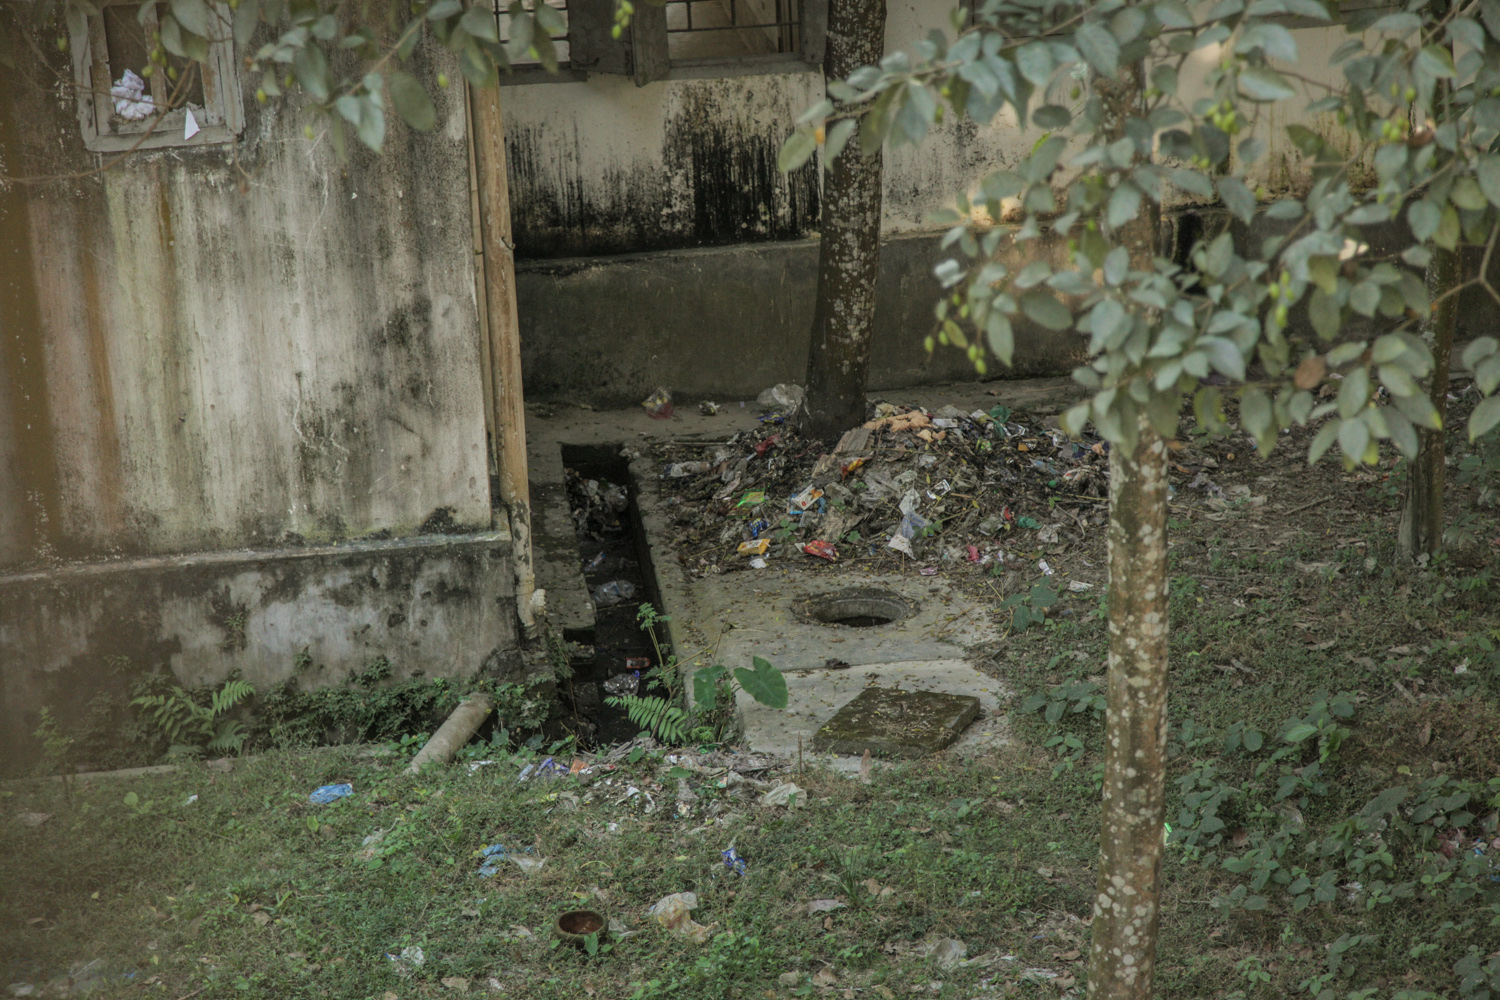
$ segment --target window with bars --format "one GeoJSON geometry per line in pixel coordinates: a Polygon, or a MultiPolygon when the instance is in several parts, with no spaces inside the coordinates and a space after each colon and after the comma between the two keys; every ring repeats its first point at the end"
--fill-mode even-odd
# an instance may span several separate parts
{"type": "MultiPolygon", "coordinates": [[[[554,42],[564,80],[592,74],[632,75],[638,86],[668,76],[673,69],[693,69],[695,75],[711,74],[716,68],[730,73],[781,66],[788,70],[821,65],[825,35],[827,0],[667,0],[663,6],[637,0],[629,29],[618,39],[613,38],[614,0],[525,0],[526,4],[545,2],[561,13],[567,24],[567,36],[554,42]]],[[[537,82],[547,76],[539,62],[531,56],[513,60],[514,73],[501,79],[514,83],[537,82]]],[[[509,15],[499,11],[501,40],[509,40],[509,15]]]]}
{"type": "Polygon", "coordinates": [[[231,141],[243,127],[242,100],[231,38],[231,13],[225,4],[212,3],[208,6],[220,29],[209,45],[209,58],[201,63],[169,56],[167,67],[157,66],[148,75],[149,54],[166,2],[145,6],[127,0],[104,4],[70,40],[79,105],[79,118],[87,149],[101,151],[213,144],[231,141]]]}

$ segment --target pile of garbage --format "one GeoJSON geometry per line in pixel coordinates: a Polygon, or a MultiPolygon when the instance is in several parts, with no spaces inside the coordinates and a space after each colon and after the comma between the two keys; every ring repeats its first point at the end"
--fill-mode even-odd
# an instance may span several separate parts
{"type": "Polygon", "coordinates": [[[868,422],[846,433],[833,449],[799,438],[787,416],[800,397],[783,391],[776,400],[768,392],[766,410],[757,427],[714,444],[663,443],[656,446],[665,504],[672,515],[685,570],[698,575],[786,565],[917,563],[926,575],[964,566],[999,574],[1017,558],[1034,566],[1037,555],[1099,535],[1107,504],[1108,445],[1098,440],[1071,441],[1052,415],[1018,413],[1003,405],[966,412],[950,405],[935,411],[883,402],[873,405],[868,422]]]}

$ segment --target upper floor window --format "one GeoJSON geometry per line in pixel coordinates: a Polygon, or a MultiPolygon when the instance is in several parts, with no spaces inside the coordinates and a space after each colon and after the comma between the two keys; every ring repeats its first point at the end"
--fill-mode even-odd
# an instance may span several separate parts
{"type": "MultiPolygon", "coordinates": [[[[797,71],[821,66],[826,26],[827,0],[668,0],[660,7],[646,0],[637,1],[631,23],[620,39],[613,38],[615,0],[543,0],[561,14],[567,25],[567,36],[554,42],[561,72],[554,79],[578,79],[590,74],[619,74],[633,77],[638,85],[673,75],[709,76],[751,72],[797,71]]],[[[513,73],[500,79],[506,83],[540,82],[549,76],[534,57],[513,60],[513,73]]],[[[500,39],[509,41],[509,15],[498,10],[500,39]]],[[[538,0],[523,0],[529,6],[538,0]]]]}

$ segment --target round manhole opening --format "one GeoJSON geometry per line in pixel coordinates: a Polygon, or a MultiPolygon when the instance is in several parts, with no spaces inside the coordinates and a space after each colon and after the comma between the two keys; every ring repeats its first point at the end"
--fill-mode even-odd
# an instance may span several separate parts
{"type": "Polygon", "coordinates": [[[809,596],[794,601],[793,610],[801,618],[818,624],[856,628],[867,628],[897,623],[915,612],[915,605],[892,591],[873,588],[854,588],[809,596]]]}

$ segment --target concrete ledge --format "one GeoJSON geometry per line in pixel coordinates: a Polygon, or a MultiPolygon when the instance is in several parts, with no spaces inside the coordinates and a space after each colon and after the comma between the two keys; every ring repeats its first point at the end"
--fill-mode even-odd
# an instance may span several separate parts
{"type": "Polygon", "coordinates": [[[125,694],[133,674],[165,665],[184,686],[217,685],[235,670],[262,692],[294,675],[306,686],[333,686],[381,655],[390,660],[392,677],[471,677],[481,672],[516,682],[528,680],[518,649],[511,539],[507,530],[476,534],[429,536],[311,548],[206,553],[65,566],[0,578],[0,752],[19,755],[29,749],[41,706],[49,705],[63,722],[78,718],[96,694],[125,694]]]}

